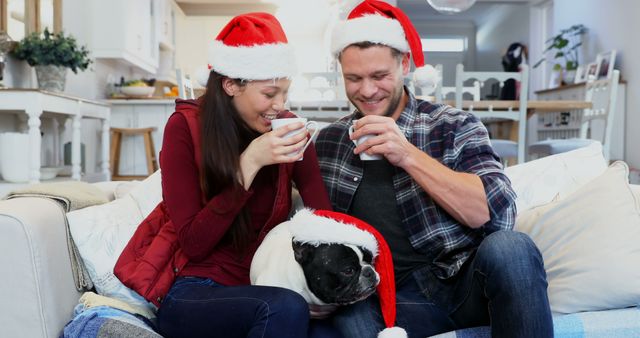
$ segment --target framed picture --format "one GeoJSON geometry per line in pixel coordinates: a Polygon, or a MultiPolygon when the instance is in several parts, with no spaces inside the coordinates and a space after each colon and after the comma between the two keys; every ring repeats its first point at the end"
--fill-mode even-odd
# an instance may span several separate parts
{"type": "Polygon", "coordinates": [[[612,75],[615,64],[616,50],[613,50],[597,54],[596,62],[600,65],[598,65],[598,75],[596,78],[601,79],[599,78],[604,78],[608,79],[612,75]]]}
{"type": "Polygon", "coordinates": [[[576,70],[575,72],[574,83],[582,83],[586,81],[586,67],[582,65],[579,65],[576,70]]]}
{"type": "Polygon", "coordinates": [[[600,65],[597,61],[588,64],[586,70],[586,75],[585,80],[596,79],[599,73],[599,65],[600,65]]]}

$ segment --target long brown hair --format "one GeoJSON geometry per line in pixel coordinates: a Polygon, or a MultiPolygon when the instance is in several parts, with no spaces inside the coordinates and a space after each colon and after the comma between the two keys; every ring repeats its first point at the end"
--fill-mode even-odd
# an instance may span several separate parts
{"type": "MultiPolygon", "coordinates": [[[[211,71],[200,107],[201,135],[201,158],[200,179],[202,190],[208,201],[223,190],[230,187],[239,194],[244,188],[239,180],[240,164],[240,155],[252,140],[260,134],[250,128],[241,117],[232,102],[231,98],[223,89],[222,82],[226,77],[218,73],[211,71]]],[[[238,251],[247,247],[253,233],[250,229],[250,219],[248,210],[244,207],[236,218],[225,236],[225,240],[229,240],[238,251]]],[[[238,86],[245,86],[247,82],[237,79],[232,79],[238,86]]]]}

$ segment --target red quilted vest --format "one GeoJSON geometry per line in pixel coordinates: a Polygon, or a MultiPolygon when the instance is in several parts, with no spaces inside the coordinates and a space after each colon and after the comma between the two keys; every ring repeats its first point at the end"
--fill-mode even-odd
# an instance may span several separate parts
{"type": "MultiPolygon", "coordinates": [[[[169,217],[164,201],[161,201],[158,205],[141,223],[119,257],[114,268],[114,273],[124,285],[134,290],[147,300],[158,306],[171,287],[176,277],[188,262],[187,258],[180,247],[173,223],[169,217]]],[[[281,164],[279,168],[278,185],[275,205],[279,206],[270,219],[284,219],[291,206],[291,178],[292,164],[281,164]]],[[[178,100],[176,102],[176,113],[182,114],[187,120],[194,146],[196,164],[200,168],[200,143],[199,106],[196,100],[178,100]]],[[[267,231],[276,224],[266,224],[267,231]]]]}
{"type": "MultiPolygon", "coordinates": [[[[165,203],[161,201],[147,217],[141,223],[119,257],[114,268],[114,273],[123,284],[137,292],[147,300],[158,306],[172,285],[177,273],[187,264],[188,260],[179,247],[178,239],[173,224],[168,215],[165,203]]],[[[200,166],[200,132],[198,119],[199,113],[199,104],[194,100],[178,100],[176,102],[176,113],[181,113],[187,120],[194,146],[196,165],[200,166]]]]}

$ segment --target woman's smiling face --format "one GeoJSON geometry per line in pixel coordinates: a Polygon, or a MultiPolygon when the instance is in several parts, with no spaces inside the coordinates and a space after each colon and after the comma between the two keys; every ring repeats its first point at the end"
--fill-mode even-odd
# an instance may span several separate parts
{"type": "Polygon", "coordinates": [[[229,79],[225,79],[223,85],[227,94],[232,95],[232,101],[240,116],[247,125],[252,129],[261,133],[265,133],[271,130],[271,120],[276,118],[279,112],[283,110],[287,97],[288,91],[291,81],[285,78],[269,80],[256,80],[247,82],[243,85],[239,85],[229,79]]]}

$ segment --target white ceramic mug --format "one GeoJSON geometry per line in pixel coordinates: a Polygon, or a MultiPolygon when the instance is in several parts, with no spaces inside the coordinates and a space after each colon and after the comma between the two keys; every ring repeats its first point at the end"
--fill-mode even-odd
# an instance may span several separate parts
{"type": "MultiPolygon", "coordinates": [[[[292,130],[282,137],[287,138],[310,129],[313,129],[313,132],[310,136],[302,150],[300,152],[304,152],[308,146],[312,141],[318,131],[319,131],[317,122],[313,121],[309,121],[305,118],[279,118],[271,121],[272,130],[275,130],[286,125],[300,122],[304,124],[304,127],[296,130],[292,130]]],[[[287,155],[289,156],[296,156],[299,152],[294,152],[287,155]]]]}
{"type": "MultiPolygon", "coordinates": [[[[383,156],[379,154],[375,154],[371,155],[367,154],[363,152],[359,154],[361,161],[379,160],[383,159],[383,156]]],[[[366,141],[370,138],[376,136],[375,134],[367,134],[369,135],[364,135],[357,139],[351,141],[356,145],[356,147],[360,144],[366,141]]],[[[353,135],[354,129],[354,125],[357,120],[354,120],[352,125],[350,126],[348,130],[349,136],[353,135]]]]}

